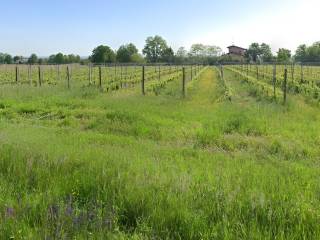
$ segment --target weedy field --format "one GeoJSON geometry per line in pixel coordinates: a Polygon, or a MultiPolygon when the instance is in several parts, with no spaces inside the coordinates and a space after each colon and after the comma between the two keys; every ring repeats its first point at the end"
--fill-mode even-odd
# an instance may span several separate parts
{"type": "Polygon", "coordinates": [[[93,87],[68,89],[60,86],[45,86],[37,88],[26,85],[0,86],[0,239],[259,239],[320,239],[320,233],[320,147],[320,110],[317,102],[309,100],[304,96],[290,93],[286,104],[274,101],[257,90],[256,85],[248,83],[238,76],[234,69],[225,68],[223,80],[217,68],[206,67],[199,77],[187,84],[187,97],[181,98],[181,81],[170,81],[156,94],[141,95],[140,87],[128,88],[108,93],[93,87]]]}

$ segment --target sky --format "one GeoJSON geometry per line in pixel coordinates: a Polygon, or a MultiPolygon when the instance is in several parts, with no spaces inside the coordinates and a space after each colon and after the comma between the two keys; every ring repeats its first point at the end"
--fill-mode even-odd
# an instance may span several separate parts
{"type": "Polygon", "coordinates": [[[288,48],[294,52],[297,46],[304,43],[308,45],[320,40],[320,22],[319,18],[320,0],[218,0],[121,0],[54,0],[50,1],[42,0],[2,0],[1,6],[0,37],[0,51],[14,55],[28,56],[32,53],[42,56],[48,56],[54,53],[77,54],[81,56],[89,56],[95,47],[102,44],[117,49],[120,45],[132,42],[141,50],[148,36],[159,35],[166,39],[168,44],[175,50],[182,46],[189,48],[194,43],[200,43],[219,46],[226,52],[226,47],[232,44],[247,48],[251,42],[269,43],[274,53],[280,48],[288,48]]]}

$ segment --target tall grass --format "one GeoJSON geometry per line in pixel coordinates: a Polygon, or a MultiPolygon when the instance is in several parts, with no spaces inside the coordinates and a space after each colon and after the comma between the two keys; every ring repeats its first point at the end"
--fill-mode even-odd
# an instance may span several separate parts
{"type": "Polygon", "coordinates": [[[131,91],[106,94],[94,89],[65,91],[54,87],[41,89],[13,87],[1,88],[0,94],[0,239],[221,239],[319,239],[320,232],[319,185],[319,147],[320,140],[319,109],[304,103],[301,99],[291,98],[289,107],[249,95],[253,87],[236,81],[228,71],[225,76],[234,90],[232,101],[221,102],[222,86],[215,71],[209,68],[192,86],[186,99],[179,98],[179,86],[171,84],[157,96],[143,96],[131,91]]]}

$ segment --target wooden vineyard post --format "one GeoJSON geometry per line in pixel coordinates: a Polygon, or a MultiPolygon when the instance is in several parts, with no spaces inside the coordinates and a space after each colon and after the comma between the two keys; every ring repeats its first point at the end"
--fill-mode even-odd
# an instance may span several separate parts
{"type": "Polygon", "coordinates": [[[117,66],[115,63],[114,68],[115,68],[114,71],[115,69],[114,74],[115,74],[114,79],[115,81],[119,80],[117,78],[117,66]]]}
{"type": "Polygon", "coordinates": [[[127,82],[128,78],[127,80],[128,76],[128,67],[126,64],[125,68],[124,81],[124,88],[127,88],[127,82]]]}
{"type": "Polygon", "coordinates": [[[259,79],[259,71],[257,63],[256,65],[256,75],[258,81],[259,79]]]}
{"type": "Polygon", "coordinates": [[[158,79],[160,82],[161,78],[161,66],[159,64],[158,69],[158,79]]]}
{"type": "Polygon", "coordinates": [[[67,87],[69,90],[70,86],[70,73],[69,66],[67,66],[66,73],[67,77],[66,81],[67,79],[67,87]]]}
{"type": "Polygon", "coordinates": [[[285,104],[287,100],[287,71],[288,73],[287,68],[285,68],[284,76],[283,89],[284,103],[285,104]]]}
{"type": "Polygon", "coordinates": [[[294,81],[294,75],[295,67],[294,63],[292,63],[291,68],[291,76],[292,84],[294,81]]]}
{"type": "Polygon", "coordinates": [[[32,86],[32,82],[31,73],[31,65],[28,65],[28,79],[30,86],[32,86]]]}
{"type": "Polygon", "coordinates": [[[191,64],[191,82],[193,79],[193,68],[191,64]]]}
{"type": "Polygon", "coordinates": [[[274,99],[276,99],[276,64],[274,64],[273,69],[273,87],[274,95],[274,99]]]}
{"type": "Polygon", "coordinates": [[[300,83],[301,85],[304,81],[304,76],[303,69],[303,65],[301,62],[301,78],[300,83]]]}
{"type": "Polygon", "coordinates": [[[15,73],[16,79],[15,77],[16,84],[18,84],[19,78],[19,69],[17,65],[15,69],[15,73]]]}
{"type": "Polygon", "coordinates": [[[43,86],[42,85],[41,72],[41,67],[39,64],[38,71],[38,75],[39,87],[43,86]]]}
{"type": "Polygon", "coordinates": [[[141,83],[142,89],[142,94],[145,95],[145,66],[142,66],[142,79],[141,83]]]}
{"type": "Polygon", "coordinates": [[[102,68],[103,67],[99,66],[99,87],[102,88],[102,68]]]}
{"type": "Polygon", "coordinates": [[[246,67],[247,74],[246,72],[247,78],[247,82],[249,79],[249,65],[247,63],[247,69],[246,67]]]}
{"type": "Polygon", "coordinates": [[[93,83],[93,66],[91,63],[89,66],[89,84],[92,85],[93,83]]]}
{"type": "Polygon", "coordinates": [[[57,65],[57,80],[59,83],[61,79],[60,70],[60,65],[57,65]]]}
{"type": "Polygon", "coordinates": [[[224,78],[224,74],[223,65],[220,66],[221,75],[222,81],[224,78]]]}
{"type": "Polygon", "coordinates": [[[123,88],[123,67],[121,64],[120,69],[120,87],[123,88]]]}
{"type": "Polygon", "coordinates": [[[182,94],[184,98],[186,95],[185,89],[186,85],[185,72],[185,67],[183,67],[182,70],[182,94]]]}

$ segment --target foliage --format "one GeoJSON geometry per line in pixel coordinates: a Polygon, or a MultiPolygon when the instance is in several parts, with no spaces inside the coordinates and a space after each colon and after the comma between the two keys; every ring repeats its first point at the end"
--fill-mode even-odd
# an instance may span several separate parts
{"type": "Polygon", "coordinates": [[[249,62],[251,61],[256,62],[262,61],[265,62],[271,62],[273,59],[273,55],[271,49],[271,48],[268,44],[264,43],[261,44],[261,45],[258,43],[252,43],[249,47],[246,53],[246,57],[249,62]]]}
{"type": "Polygon", "coordinates": [[[295,55],[295,59],[296,61],[305,62],[320,62],[320,42],[316,42],[310,46],[308,46],[305,44],[300,45],[297,49],[295,55]]]}
{"type": "Polygon", "coordinates": [[[116,58],[116,56],[113,50],[108,46],[101,45],[97,47],[93,50],[90,60],[94,63],[101,63],[99,64],[106,63],[111,63],[115,62],[116,58]]]}
{"type": "Polygon", "coordinates": [[[169,47],[165,49],[162,55],[161,61],[164,62],[168,63],[172,63],[174,62],[174,58],[175,58],[173,49],[170,47],[169,47]]]}
{"type": "Polygon", "coordinates": [[[277,61],[281,63],[288,63],[291,59],[291,51],[287,49],[281,48],[280,48],[277,53],[277,61]]]}
{"type": "Polygon", "coordinates": [[[145,55],[148,62],[155,63],[163,61],[164,59],[168,57],[170,58],[172,53],[172,49],[170,50],[167,44],[166,40],[165,40],[160,36],[157,35],[153,37],[149,37],[146,39],[146,43],[145,46],[143,50],[143,54],[145,55]]]}
{"type": "Polygon", "coordinates": [[[10,64],[13,63],[13,59],[11,55],[3,53],[0,53],[0,63],[10,64]]]}
{"type": "Polygon", "coordinates": [[[119,46],[121,47],[117,50],[116,57],[117,61],[121,63],[127,63],[132,62],[132,56],[138,54],[138,50],[134,44],[130,43],[130,44],[119,46]]]}
{"type": "Polygon", "coordinates": [[[260,46],[261,52],[261,57],[263,62],[269,62],[273,61],[273,55],[271,49],[271,48],[268,44],[264,43],[263,42],[260,46]]]}
{"type": "Polygon", "coordinates": [[[31,54],[31,55],[28,60],[29,65],[30,64],[34,64],[38,63],[38,58],[36,54],[31,54]]]}
{"type": "Polygon", "coordinates": [[[63,53],[59,53],[57,54],[49,56],[48,63],[53,64],[61,64],[76,63],[80,63],[80,56],[72,54],[66,55],[64,55],[63,53]]]}
{"type": "Polygon", "coordinates": [[[175,62],[179,64],[186,62],[186,61],[188,57],[188,53],[186,49],[184,48],[186,47],[180,47],[177,51],[175,55],[175,62]]]}
{"type": "Polygon", "coordinates": [[[130,62],[135,63],[136,63],[140,64],[145,63],[145,59],[144,58],[141,54],[137,53],[135,54],[133,54],[130,59],[130,62]]]}
{"type": "Polygon", "coordinates": [[[14,56],[13,60],[15,64],[16,63],[21,63],[21,62],[23,58],[22,56],[14,56]]]}
{"type": "Polygon", "coordinates": [[[246,57],[251,61],[256,62],[258,61],[259,57],[261,54],[261,49],[259,43],[252,43],[249,47],[246,53],[246,57]]]}

